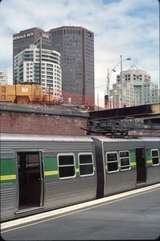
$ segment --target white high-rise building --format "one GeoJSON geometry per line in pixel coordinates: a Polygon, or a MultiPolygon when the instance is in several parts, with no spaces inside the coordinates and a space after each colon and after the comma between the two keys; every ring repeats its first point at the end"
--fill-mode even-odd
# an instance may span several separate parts
{"type": "Polygon", "coordinates": [[[159,93],[157,85],[151,82],[151,78],[149,74],[148,75],[146,71],[139,69],[130,69],[125,71],[124,72],[123,70],[121,75],[117,75],[116,82],[113,86],[112,90],[110,90],[110,99],[111,103],[110,104],[111,108],[116,108],[128,106],[134,106],[147,104],[158,103],[160,99],[159,93]]]}
{"type": "Polygon", "coordinates": [[[8,84],[8,72],[6,71],[0,71],[0,84],[3,85],[8,84]]]}
{"type": "Polygon", "coordinates": [[[61,97],[62,93],[62,80],[61,59],[60,61],[61,56],[59,52],[53,50],[40,48],[35,45],[30,45],[30,47],[23,50],[14,57],[14,79],[15,83],[32,83],[41,84],[42,88],[43,88],[44,92],[56,95],[57,97],[61,97]]]}
{"type": "Polygon", "coordinates": [[[155,84],[151,83],[151,97],[152,103],[160,103],[160,89],[159,89],[157,84],[155,84]]]}

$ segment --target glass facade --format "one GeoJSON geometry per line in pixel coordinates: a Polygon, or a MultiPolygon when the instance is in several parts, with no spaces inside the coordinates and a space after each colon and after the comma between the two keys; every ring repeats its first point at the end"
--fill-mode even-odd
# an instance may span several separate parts
{"type": "Polygon", "coordinates": [[[79,27],[60,27],[62,28],[53,29],[49,31],[51,42],[52,40],[52,45],[54,49],[61,53],[62,69],[62,87],[65,99],[67,102],[67,98],[70,98],[72,103],[76,104],[80,104],[93,105],[94,103],[94,34],[86,29],[79,27]]]}

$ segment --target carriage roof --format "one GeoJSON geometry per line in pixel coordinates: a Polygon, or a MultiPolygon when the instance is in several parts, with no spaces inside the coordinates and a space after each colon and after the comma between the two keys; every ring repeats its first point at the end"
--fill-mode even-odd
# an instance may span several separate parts
{"type": "Polygon", "coordinates": [[[1,133],[0,136],[1,141],[61,141],[76,142],[74,141],[81,142],[93,142],[93,141],[92,137],[98,139],[99,141],[106,142],[118,142],[139,141],[159,141],[160,143],[160,138],[156,137],[150,137],[126,138],[113,138],[102,136],[72,136],[54,135],[44,135],[26,134],[17,134],[1,133]]]}

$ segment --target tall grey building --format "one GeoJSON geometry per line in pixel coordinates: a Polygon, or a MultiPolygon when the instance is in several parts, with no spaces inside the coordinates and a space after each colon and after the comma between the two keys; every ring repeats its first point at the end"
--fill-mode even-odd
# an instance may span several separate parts
{"type": "Polygon", "coordinates": [[[49,32],[49,36],[52,45],[54,49],[61,53],[62,73],[62,82],[63,96],[65,101],[70,101],[75,104],[94,105],[94,34],[86,29],[81,27],[67,26],[51,29],[49,32]]]}

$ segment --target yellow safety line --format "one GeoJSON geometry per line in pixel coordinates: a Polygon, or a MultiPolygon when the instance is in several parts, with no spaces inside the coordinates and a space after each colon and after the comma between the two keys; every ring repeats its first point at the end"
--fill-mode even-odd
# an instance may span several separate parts
{"type": "Polygon", "coordinates": [[[3,175],[1,176],[0,177],[0,181],[7,180],[11,180],[16,179],[16,175],[3,175]]]}
{"type": "Polygon", "coordinates": [[[147,162],[146,160],[147,164],[152,164],[152,160],[147,160],[147,162]]]}
{"type": "MultiPolygon", "coordinates": [[[[136,162],[135,161],[131,161],[131,166],[136,166],[136,162]]],[[[152,164],[152,160],[146,160],[147,165],[148,164],[152,164]]]]}
{"type": "Polygon", "coordinates": [[[48,176],[55,175],[53,176],[58,175],[58,171],[45,171],[44,174],[46,176],[48,176]]]}
{"type": "Polygon", "coordinates": [[[135,167],[136,166],[136,162],[135,161],[131,161],[130,165],[132,166],[130,167],[135,167]]]}

